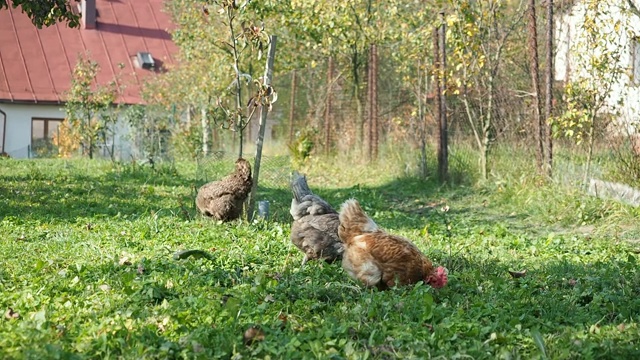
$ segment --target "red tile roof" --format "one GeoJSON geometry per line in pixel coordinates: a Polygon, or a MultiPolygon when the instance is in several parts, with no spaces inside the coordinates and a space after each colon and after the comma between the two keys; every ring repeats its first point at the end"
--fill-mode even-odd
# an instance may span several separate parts
{"type": "Polygon", "coordinates": [[[106,84],[120,75],[120,85],[125,87],[124,92],[119,101],[130,104],[141,103],[140,90],[143,81],[155,72],[135,67],[133,60],[138,52],[150,52],[158,68],[175,62],[176,46],[171,40],[169,30],[173,27],[169,15],[163,11],[164,0],[96,0],[97,22],[95,29],[69,28],[64,22],[42,29],[37,29],[26,15],[20,11],[20,7],[0,10],[0,102],[59,103],[65,101],[65,93],[70,87],[72,71],[77,61],[78,55],[88,53],[91,59],[99,63],[100,69],[97,79],[100,84],[106,84]],[[120,63],[124,65],[123,69],[118,68],[120,63]]]}

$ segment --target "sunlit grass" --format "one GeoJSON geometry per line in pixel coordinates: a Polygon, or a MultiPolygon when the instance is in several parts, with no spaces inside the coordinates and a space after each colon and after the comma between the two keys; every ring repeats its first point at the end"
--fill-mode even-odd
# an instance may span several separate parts
{"type": "MultiPolygon", "coordinates": [[[[531,161],[528,155],[496,149],[490,179],[480,183],[475,172],[474,162],[472,150],[459,150],[460,161],[451,164],[460,177],[455,184],[440,185],[431,171],[424,180],[416,177],[416,157],[408,151],[385,149],[385,158],[374,164],[346,156],[310,159],[304,168],[310,187],[336,207],[351,196],[357,198],[381,227],[410,238],[435,262],[450,268],[450,286],[436,292],[424,285],[381,292],[364,289],[335,265],[311,263],[300,270],[301,254],[289,241],[291,195],[284,181],[265,182],[257,196],[272,203],[269,221],[218,223],[197,216],[193,203],[194,188],[233,169],[232,161],[175,162],[150,166],[82,160],[1,161],[0,254],[0,308],[6,317],[0,320],[0,358],[8,358],[266,358],[488,358],[538,358],[544,352],[549,359],[639,357],[640,276],[633,241],[638,209],[582,195],[580,189],[565,183],[542,181],[530,172],[531,161]],[[214,258],[174,260],[173,253],[186,248],[210,251],[214,258]],[[246,346],[242,334],[252,325],[260,326],[265,339],[246,346]],[[508,271],[528,270],[524,278],[513,279],[508,271]]],[[[266,175],[291,171],[284,158],[263,169],[266,175]]]]}

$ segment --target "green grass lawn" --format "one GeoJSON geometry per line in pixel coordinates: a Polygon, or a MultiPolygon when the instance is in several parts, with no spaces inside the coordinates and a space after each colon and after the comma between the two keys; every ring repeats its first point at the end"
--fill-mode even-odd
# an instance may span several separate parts
{"type": "Polygon", "coordinates": [[[197,217],[193,203],[196,187],[231,170],[233,162],[196,167],[187,163],[148,167],[83,160],[1,160],[0,171],[0,350],[0,359],[215,358],[270,358],[389,359],[393,358],[488,359],[548,358],[553,359],[640,359],[640,276],[636,243],[640,233],[637,227],[638,209],[583,196],[580,192],[556,185],[545,185],[523,175],[498,176],[481,186],[462,185],[443,187],[432,181],[402,176],[393,166],[348,165],[331,167],[316,161],[305,168],[311,188],[336,207],[347,198],[356,197],[378,224],[392,232],[411,238],[434,262],[450,269],[450,285],[436,292],[425,284],[382,292],[364,289],[344,273],[339,264],[311,263],[300,269],[302,254],[289,242],[291,195],[285,184],[262,186],[257,198],[270,200],[271,217],[268,221],[220,223],[197,217]],[[213,258],[174,260],[175,251],[198,248],[213,253],[213,258]],[[508,271],[527,270],[526,276],[514,280],[508,271]],[[242,339],[249,327],[260,328],[250,338],[242,339]]]}

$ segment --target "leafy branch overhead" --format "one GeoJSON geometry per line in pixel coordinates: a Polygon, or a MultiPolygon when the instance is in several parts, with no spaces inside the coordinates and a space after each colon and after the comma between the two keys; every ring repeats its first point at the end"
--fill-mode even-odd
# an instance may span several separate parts
{"type": "Polygon", "coordinates": [[[78,27],[80,22],[80,16],[72,11],[72,7],[80,0],[67,1],[69,0],[11,0],[10,4],[7,0],[0,0],[0,10],[11,7],[16,8],[20,6],[22,10],[32,21],[37,28],[47,27],[53,25],[58,22],[67,22],[70,27],[78,27]]]}

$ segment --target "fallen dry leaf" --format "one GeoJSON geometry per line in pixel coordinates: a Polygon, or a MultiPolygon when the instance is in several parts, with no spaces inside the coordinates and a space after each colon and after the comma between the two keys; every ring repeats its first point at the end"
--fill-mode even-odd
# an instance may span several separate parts
{"type": "Polygon", "coordinates": [[[276,272],[276,273],[272,275],[272,278],[278,281],[280,281],[282,278],[282,274],[278,272],[276,272]]]}
{"type": "Polygon", "coordinates": [[[245,332],[243,336],[243,342],[248,346],[254,343],[259,341],[263,341],[265,338],[264,332],[258,327],[256,326],[250,326],[245,332]]]}
{"type": "Polygon", "coordinates": [[[131,265],[131,262],[129,257],[127,256],[122,256],[124,257],[120,258],[119,263],[120,266],[125,266],[131,265]]]}
{"type": "Polygon", "coordinates": [[[281,312],[278,316],[278,320],[281,322],[280,325],[280,329],[285,329],[288,321],[288,318],[286,314],[282,313],[281,312]]]}
{"type": "Polygon", "coordinates": [[[525,276],[526,276],[527,269],[520,271],[509,271],[509,274],[514,278],[521,278],[525,276]]]}
{"type": "Polygon", "coordinates": [[[17,319],[20,317],[19,313],[15,312],[12,308],[8,308],[6,312],[5,313],[5,318],[9,320],[13,319],[17,319]]]}

